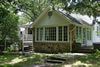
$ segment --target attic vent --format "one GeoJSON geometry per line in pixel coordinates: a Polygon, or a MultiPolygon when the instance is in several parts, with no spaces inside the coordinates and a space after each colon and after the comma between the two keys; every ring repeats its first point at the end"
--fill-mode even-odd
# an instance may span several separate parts
{"type": "Polygon", "coordinates": [[[49,11],[48,14],[49,17],[51,17],[53,13],[52,11],[49,11]]]}

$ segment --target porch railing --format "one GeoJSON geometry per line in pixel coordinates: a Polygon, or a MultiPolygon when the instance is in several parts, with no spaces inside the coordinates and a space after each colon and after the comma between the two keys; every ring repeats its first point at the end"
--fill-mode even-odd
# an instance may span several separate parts
{"type": "Polygon", "coordinates": [[[33,40],[33,38],[31,34],[24,34],[24,40],[33,40]]]}

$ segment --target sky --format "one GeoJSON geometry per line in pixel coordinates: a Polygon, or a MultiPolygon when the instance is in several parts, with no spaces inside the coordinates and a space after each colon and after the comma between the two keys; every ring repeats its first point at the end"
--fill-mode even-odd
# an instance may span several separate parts
{"type": "Polygon", "coordinates": [[[18,12],[18,15],[22,15],[24,13],[22,12],[18,12]]]}

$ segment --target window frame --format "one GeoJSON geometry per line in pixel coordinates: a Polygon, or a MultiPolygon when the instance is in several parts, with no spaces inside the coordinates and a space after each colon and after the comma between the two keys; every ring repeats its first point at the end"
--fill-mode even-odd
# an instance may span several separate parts
{"type": "MultiPolygon", "coordinates": [[[[59,33],[58,28],[60,26],[51,26],[39,27],[35,27],[35,42],[54,42],[64,43],[69,42],[69,25],[68,24],[66,25],[61,25],[61,27],[67,26],[67,41],[64,41],[64,37],[62,41],[57,40],[59,39],[59,36],[58,31],[59,33]],[[45,28],[48,27],[56,27],[56,40],[54,41],[49,41],[45,40],[45,28]],[[43,37],[42,41],[40,41],[40,39],[37,41],[37,28],[43,28],[43,37]]],[[[64,32],[61,33],[64,34],[64,32]]],[[[63,31],[64,31],[64,30],[63,29],[63,31]]],[[[63,35],[62,36],[63,38],[63,35]]]]}
{"type": "Polygon", "coordinates": [[[92,30],[89,28],[87,28],[87,40],[90,41],[92,40],[92,30]]]}
{"type": "Polygon", "coordinates": [[[82,28],[80,25],[77,25],[76,28],[79,27],[81,27],[81,39],[80,40],[76,40],[76,37],[78,35],[76,35],[76,31],[75,29],[75,34],[76,36],[75,35],[75,41],[81,43],[83,40],[83,30],[85,27],[86,31],[86,38],[88,41],[92,41],[92,30],[90,27],[83,26],[82,28]],[[90,36],[88,40],[87,31],[89,28],[89,33],[91,36],[90,36]],[[90,33],[91,31],[91,34],[90,33]]]}
{"type": "Polygon", "coordinates": [[[82,35],[83,35],[83,30],[82,29],[84,28],[80,26],[76,26],[76,30],[75,30],[75,40],[76,42],[81,42],[83,40],[83,36],[82,35]],[[78,40],[77,37],[81,38],[78,40]],[[76,31],[78,27],[78,31],[76,31]],[[81,32],[80,32],[80,29],[81,29],[81,32]],[[77,35],[76,33],[78,33],[77,35]],[[80,28],[80,29],[79,28],[80,28]],[[80,34],[81,33],[81,34],[80,34]],[[80,35],[79,34],[80,34],[80,35]],[[79,36],[80,36],[80,37],[79,36]]]}
{"type": "Polygon", "coordinates": [[[100,24],[98,24],[97,27],[96,32],[98,37],[100,37],[100,24]]]}

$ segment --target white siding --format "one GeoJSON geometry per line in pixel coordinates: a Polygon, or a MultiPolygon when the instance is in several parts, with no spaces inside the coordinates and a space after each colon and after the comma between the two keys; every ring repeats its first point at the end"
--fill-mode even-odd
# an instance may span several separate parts
{"type": "Polygon", "coordinates": [[[59,26],[60,24],[60,26],[68,24],[70,22],[68,22],[63,18],[55,12],[53,10],[53,13],[51,17],[48,16],[48,13],[40,19],[36,25],[34,26],[37,27],[41,27],[46,26],[44,27],[53,26],[59,26]]]}
{"type": "Polygon", "coordinates": [[[97,23],[94,25],[94,29],[92,35],[93,33],[93,37],[92,40],[93,38],[93,43],[100,43],[100,36],[97,36],[97,28],[98,24],[97,23]]]}

